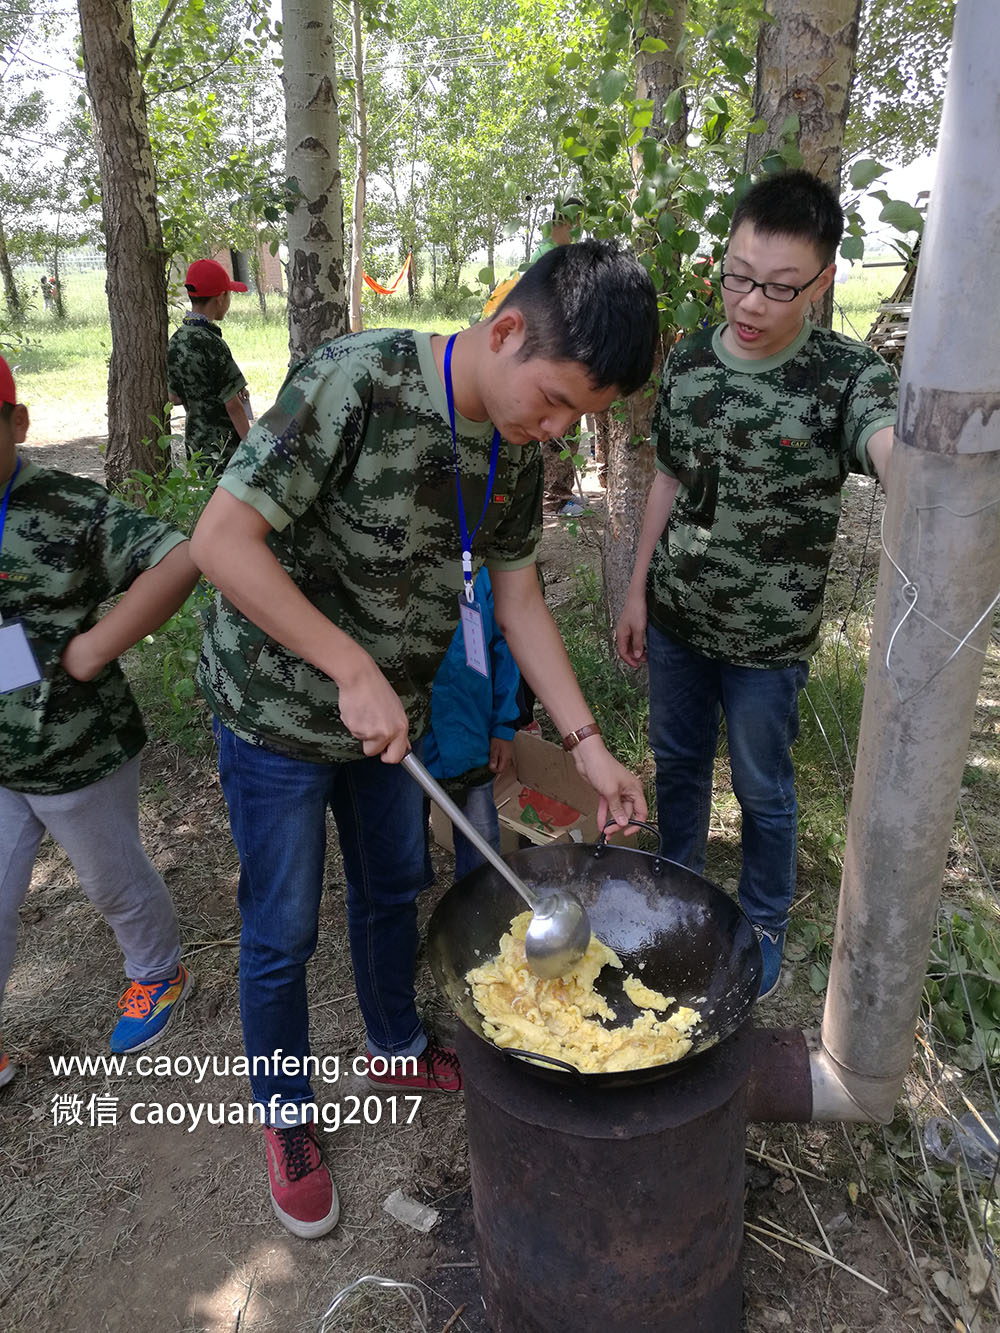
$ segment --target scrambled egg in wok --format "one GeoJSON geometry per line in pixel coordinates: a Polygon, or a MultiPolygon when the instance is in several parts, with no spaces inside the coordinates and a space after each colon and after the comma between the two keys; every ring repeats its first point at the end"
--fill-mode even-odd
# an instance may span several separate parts
{"type": "Polygon", "coordinates": [[[642,1011],[629,1026],[607,1028],[598,1019],[613,1021],[617,1014],[593,988],[603,966],[623,967],[616,953],[592,935],[586,954],[565,978],[541,979],[528,969],[524,941],[532,913],[526,911],[512,920],[510,933],[502,935],[499,956],[465,974],[477,1009],[484,1018],[483,1033],[499,1047],[514,1047],[563,1060],[586,1074],[645,1068],[678,1060],[691,1049],[690,1034],[701,1014],[682,1005],[668,1018],[658,1018],[655,1011],[666,1011],[675,1000],[651,989],[629,974],[622,985],[626,995],[642,1011]]]}

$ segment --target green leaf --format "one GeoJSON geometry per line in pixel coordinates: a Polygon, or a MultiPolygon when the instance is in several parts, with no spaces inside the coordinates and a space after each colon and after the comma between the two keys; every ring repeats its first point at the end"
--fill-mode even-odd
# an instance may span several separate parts
{"type": "Polygon", "coordinates": [[[680,119],[684,111],[684,93],[683,88],[676,88],[671,91],[664,105],[663,112],[663,118],[665,126],[673,125],[680,119]]]}
{"type": "Polygon", "coordinates": [[[752,58],[738,47],[734,45],[726,48],[721,55],[722,63],[731,74],[738,78],[744,77],[753,68],[754,62],[752,58]]]}
{"type": "Polygon", "coordinates": [[[667,43],[661,39],[653,37],[645,36],[640,45],[640,51],[651,54],[661,52],[668,49],[667,43]]]}
{"type": "Polygon", "coordinates": [[[669,239],[676,235],[677,231],[677,224],[676,219],[672,213],[668,210],[664,210],[659,216],[656,224],[659,235],[664,239],[669,239]]]}
{"type": "Polygon", "coordinates": [[[797,114],[793,113],[786,116],[780,129],[781,136],[796,136],[800,131],[800,121],[797,114]]]}
{"type": "Polygon", "coordinates": [[[686,331],[690,331],[697,327],[700,321],[704,316],[704,308],[699,302],[688,300],[679,303],[674,312],[674,319],[678,326],[686,331]]]}
{"type": "Polygon", "coordinates": [[[861,159],[854,163],[850,170],[850,183],[854,189],[864,189],[888,169],[873,159],[861,159]]]}
{"type": "Polygon", "coordinates": [[[809,970],[808,979],[811,990],[817,994],[821,993],[826,987],[828,979],[828,974],[826,969],[815,963],[811,963],[809,970]]]}
{"type": "Polygon", "coordinates": [[[849,260],[861,260],[864,254],[865,246],[864,238],[860,236],[850,235],[843,239],[840,251],[842,257],[849,260]]]}
{"type": "Polygon", "coordinates": [[[626,87],[627,75],[623,69],[611,69],[604,72],[597,81],[599,95],[604,104],[610,106],[618,100],[626,87]]]}
{"type": "Polygon", "coordinates": [[[902,200],[889,200],[883,208],[879,216],[881,221],[889,223],[902,231],[922,231],[923,225],[923,216],[916,208],[902,200]]]}
{"type": "Polygon", "coordinates": [[[639,145],[640,153],[642,157],[644,171],[648,174],[652,173],[658,166],[660,159],[660,145],[655,138],[644,137],[639,145]]]}

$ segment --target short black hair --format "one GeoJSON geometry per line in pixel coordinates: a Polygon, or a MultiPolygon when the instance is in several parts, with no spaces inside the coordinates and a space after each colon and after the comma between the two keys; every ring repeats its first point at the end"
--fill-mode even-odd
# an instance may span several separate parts
{"type": "Polygon", "coordinates": [[[214,296],[210,297],[206,296],[197,296],[189,292],[189,301],[192,308],[197,309],[204,306],[210,301],[214,299],[214,296]]]}
{"type": "Polygon", "coordinates": [[[808,171],[797,169],[769,174],[754,184],[739,201],[733,213],[730,236],[746,221],[764,236],[789,236],[813,242],[827,265],[833,262],[843,234],[844,216],[836,190],[808,171]]]}
{"type": "Polygon", "coordinates": [[[642,386],[650,377],[659,327],[656,293],[646,270],[631,253],[612,240],[589,239],[578,243],[552,248],[528,268],[492,316],[497,319],[508,307],[518,307],[525,319],[526,333],[519,359],[534,357],[583,363],[595,388],[617,387],[624,397],[642,386]]]}
{"type": "Polygon", "coordinates": [[[14,412],[16,404],[4,402],[0,404],[0,421],[6,422],[10,420],[14,412]]]}

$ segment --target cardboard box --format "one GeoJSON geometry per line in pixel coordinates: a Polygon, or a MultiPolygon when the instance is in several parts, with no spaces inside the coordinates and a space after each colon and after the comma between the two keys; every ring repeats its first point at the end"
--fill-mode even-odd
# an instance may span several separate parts
{"type": "MultiPolygon", "coordinates": [[[[513,769],[497,779],[493,789],[500,825],[501,852],[506,854],[525,846],[567,841],[593,843],[597,841],[597,793],[578,773],[572,756],[559,746],[532,734],[517,732],[514,739],[513,769]]],[[[431,826],[436,841],[450,851],[453,847],[451,821],[432,803],[431,826]]]]}

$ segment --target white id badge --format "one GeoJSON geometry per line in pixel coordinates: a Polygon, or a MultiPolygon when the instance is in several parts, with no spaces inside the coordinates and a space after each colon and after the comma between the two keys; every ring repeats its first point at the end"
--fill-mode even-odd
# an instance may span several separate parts
{"type": "Polygon", "coordinates": [[[35,656],[22,623],[18,620],[7,620],[0,623],[0,693],[5,693],[38,683],[42,678],[35,656]]]}
{"type": "Polygon", "coordinates": [[[481,610],[479,606],[470,602],[463,596],[460,600],[460,612],[466,660],[467,666],[484,676],[489,677],[489,669],[481,610]]]}

